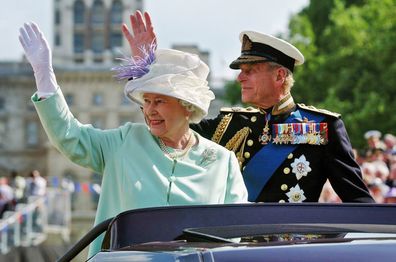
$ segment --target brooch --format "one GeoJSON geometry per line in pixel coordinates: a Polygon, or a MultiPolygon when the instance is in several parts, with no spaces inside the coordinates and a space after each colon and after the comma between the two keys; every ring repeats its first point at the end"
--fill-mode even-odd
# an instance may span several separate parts
{"type": "Polygon", "coordinates": [[[202,154],[202,158],[199,164],[199,165],[204,166],[206,166],[215,161],[216,159],[215,149],[213,148],[208,148],[204,150],[202,154]]]}
{"type": "Polygon", "coordinates": [[[301,190],[298,184],[294,187],[290,188],[290,191],[287,193],[286,194],[288,197],[288,201],[292,203],[300,203],[307,199],[306,198],[302,189],[301,190]]]}
{"type": "Polygon", "coordinates": [[[307,161],[304,155],[301,155],[300,158],[294,160],[294,161],[291,165],[292,169],[293,167],[292,171],[296,176],[297,180],[301,179],[303,176],[307,176],[308,173],[313,170],[309,167],[310,163],[310,162],[307,161]]]}

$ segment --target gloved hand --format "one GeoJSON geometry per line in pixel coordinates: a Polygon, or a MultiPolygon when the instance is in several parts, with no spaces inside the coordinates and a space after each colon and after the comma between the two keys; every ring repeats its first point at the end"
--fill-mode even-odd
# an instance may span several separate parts
{"type": "Polygon", "coordinates": [[[24,49],[27,58],[31,65],[33,69],[37,87],[38,92],[37,93],[38,97],[47,97],[51,95],[56,92],[57,84],[56,78],[52,67],[52,63],[51,50],[49,46],[47,41],[38,27],[35,23],[25,23],[24,27],[20,28],[20,32],[19,39],[21,44],[24,49]]]}
{"type": "Polygon", "coordinates": [[[142,58],[145,57],[144,49],[149,50],[153,46],[157,47],[157,42],[155,33],[152,24],[150,15],[146,11],[144,14],[144,19],[142,13],[138,10],[134,14],[130,15],[131,26],[133,33],[129,30],[127,25],[123,24],[121,28],[124,36],[129,43],[133,58],[134,57],[138,57],[142,58]]]}

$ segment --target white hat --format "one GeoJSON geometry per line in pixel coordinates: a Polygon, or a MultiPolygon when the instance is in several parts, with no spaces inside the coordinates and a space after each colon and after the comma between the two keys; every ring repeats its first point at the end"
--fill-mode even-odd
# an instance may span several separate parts
{"type": "Polygon", "coordinates": [[[371,137],[376,138],[380,138],[382,134],[380,131],[376,130],[370,130],[366,132],[365,131],[364,138],[366,139],[373,138],[371,137]]]}
{"type": "Polygon", "coordinates": [[[244,31],[240,33],[240,40],[242,44],[241,55],[229,65],[233,69],[239,69],[240,64],[245,64],[258,63],[266,61],[273,61],[293,71],[295,65],[300,65],[304,63],[304,57],[298,49],[289,43],[283,40],[270,35],[252,31],[244,31]]]}
{"type": "Polygon", "coordinates": [[[214,99],[214,95],[208,86],[207,77],[209,73],[209,67],[196,55],[172,49],[160,49],[155,51],[155,59],[152,64],[148,66],[148,72],[139,78],[130,80],[126,85],[124,91],[125,95],[133,101],[141,105],[143,104],[143,93],[154,93],[174,97],[187,102],[196,107],[197,112],[193,113],[190,122],[197,123],[207,115],[210,101],[214,99]]]}

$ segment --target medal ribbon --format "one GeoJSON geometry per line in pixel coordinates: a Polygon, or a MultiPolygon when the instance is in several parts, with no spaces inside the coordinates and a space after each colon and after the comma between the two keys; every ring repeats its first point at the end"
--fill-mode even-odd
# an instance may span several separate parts
{"type": "MultiPolygon", "coordinates": [[[[252,158],[248,163],[243,171],[243,176],[248,192],[248,200],[251,202],[255,202],[269,180],[282,163],[284,162],[288,155],[298,147],[298,144],[281,145],[270,143],[261,148],[252,158]]],[[[287,124],[295,122],[300,122],[303,116],[316,122],[320,122],[324,119],[324,115],[313,114],[306,111],[296,110],[285,121],[287,124]]],[[[304,133],[309,131],[309,127],[308,123],[300,123],[304,133]]],[[[279,125],[274,129],[277,130],[277,134],[285,129],[285,125],[279,125]]]]}

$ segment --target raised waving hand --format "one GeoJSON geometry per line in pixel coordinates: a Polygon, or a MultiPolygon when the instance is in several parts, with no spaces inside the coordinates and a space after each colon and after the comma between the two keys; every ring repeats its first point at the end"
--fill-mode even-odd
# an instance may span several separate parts
{"type": "Polygon", "coordinates": [[[57,85],[56,79],[53,71],[52,64],[52,57],[51,50],[47,41],[43,34],[35,23],[25,23],[23,27],[20,28],[19,40],[24,50],[27,59],[31,65],[33,69],[36,81],[38,92],[37,92],[39,97],[46,97],[52,94],[56,91],[57,85]]]}
{"type": "Polygon", "coordinates": [[[141,48],[149,49],[152,44],[156,45],[157,43],[156,36],[154,32],[154,29],[152,25],[150,16],[146,11],[144,14],[144,18],[140,11],[136,11],[135,14],[130,15],[130,20],[132,32],[129,29],[125,22],[122,26],[122,31],[129,44],[131,51],[133,56],[143,57],[144,53],[141,48]]]}

